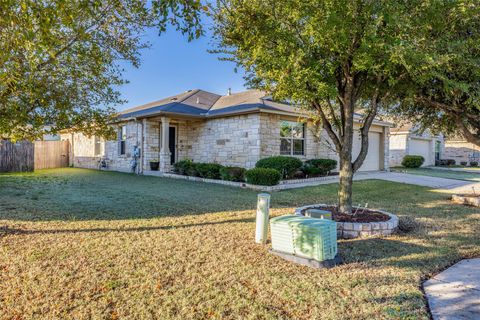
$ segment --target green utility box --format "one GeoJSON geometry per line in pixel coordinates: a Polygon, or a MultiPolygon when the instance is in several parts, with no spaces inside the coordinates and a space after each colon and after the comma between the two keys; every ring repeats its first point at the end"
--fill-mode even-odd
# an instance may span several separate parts
{"type": "Polygon", "coordinates": [[[286,215],[271,219],[271,229],[272,249],[277,252],[289,254],[300,257],[320,261],[335,259],[337,252],[337,233],[336,222],[331,220],[313,218],[297,215],[286,215]]]}

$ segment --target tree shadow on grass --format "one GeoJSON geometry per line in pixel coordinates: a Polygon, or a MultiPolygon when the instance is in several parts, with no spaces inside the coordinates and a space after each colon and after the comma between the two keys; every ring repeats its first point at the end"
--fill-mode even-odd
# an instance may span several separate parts
{"type": "Polygon", "coordinates": [[[196,223],[184,224],[161,226],[130,227],[122,228],[90,228],[80,229],[82,228],[74,229],[22,229],[5,227],[0,229],[0,234],[9,235],[21,235],[44,234],[71,234],[88,233],[111,232],[141,232],[161,230],[174,230],[178,229],[196,227],[217,225],[233,223],[252,223],[255,218],[245,218],[243,219],[236,219],[217,221],[196,223]]]}

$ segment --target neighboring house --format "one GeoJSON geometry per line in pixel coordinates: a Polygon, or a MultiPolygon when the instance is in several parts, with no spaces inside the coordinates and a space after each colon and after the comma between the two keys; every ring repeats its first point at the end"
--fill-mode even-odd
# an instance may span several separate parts
{"type": "Polygon", "coordinates": [[[422,133],[419,132],[417,126],[410,124],[404,124],[404,125],[390,129],[390,166],[400,166],[405,155],[418,155],[423,156],[425,160],[423,166],[431,166],[435,165],[435,161],[440,159],[443,147],[443,136],[439,135],[433,135],[427,130],[422,133]]]}
{"type": "MultiPolygon", "coordinates": [[[[71,162],[74,166],[92,168],[98,167],[99,159],[107,158],[109,170],[130,171],[134,145],[141,149],[138,172],[149,170],[149,161],[156,160],[160,162],[160,171],[169,172],[173,163],[185,159],[190,159],[196,162],[218,163],[224,165],[252,168],[259,159],[276,155],[285,155],[297,157],[303,160],[314,158],[338,158],[324,132],[320,131],[312,122],[307,120],[301,112],[291,105],[272,101],[270,97],[259,91],[253,90],[223,96],[201,90],[190,90],[177,95],[120,112],[118,123],[114,124],[118,137],[116,141],[104,141],[95,137],[87,137],[79,133],[62,133],[62,139],[71,141],[71,162]]],[[[389,122],[374,121],[370,133],[370,145],[368,154],[364,163],[360,170],[388,170],[388,150],[389,122]]],[[[360,148],[358,130],[355,134],[354,156],[358,155],[360,148]]],[[[356,129],[360,127],[360,115],[356,114],[356,129]]]]}
{"type": "Polygon", "coordinates": [[[443,155],[443,158],[448,159],[454,159],[456,162],[456,164],[460,164],[461,162],[465,162],[470,163],[471,161],[480,162],[480,147],[472,143],[468,142],[462,137],[449,137],[445,139],[445,147],[443,155]]]}

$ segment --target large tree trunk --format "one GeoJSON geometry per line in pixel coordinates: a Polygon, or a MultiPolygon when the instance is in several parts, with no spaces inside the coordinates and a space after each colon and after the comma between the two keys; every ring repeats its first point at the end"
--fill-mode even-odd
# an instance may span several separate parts
{"type": "Polygon", "coordinates": [[[340,165],[340,185],[338,194],[339,204],[339,212],[350,213],[352,212],[352,194],[353,174],[354,172],[352,164],[353,135],[354,133],[354,124],[353,120],[354,116],[354,107],[355,101],[353,95],[353,78],[348,78],[343,100],[343,131],[341,147],[339,151],[340,165]]]}
{"type": "Polygon", "coordinates": [[[339,205],[339,212],[352,213],[352,197],[353,175],[353,170],[351,162],[351,151],[349,152],[342,152],[340,155],[340,170],[339,174],[340,178],[340,184],[338,193],[339,205]]]}

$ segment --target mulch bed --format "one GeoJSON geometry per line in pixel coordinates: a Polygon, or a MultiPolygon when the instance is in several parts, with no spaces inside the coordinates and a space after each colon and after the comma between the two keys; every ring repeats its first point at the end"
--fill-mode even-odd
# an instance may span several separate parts
{"type": "Polygon", "coordinates": [[[340,174],[337,172],[332,172],[326,175],[318,174],[316,174],[306,175],[302,173],[297,173],[293,176],[288,178],[284,178],[283,180],[291,180],[304,179],[322,177],[333,176],[337,176],[340,174]]]}
{"type": "MultiPolygon", "coordinates": [[[[382,222],[390,220],[390,216],[380,212],[373,210],[361,208],[358,210],[356,214],[349,214],[338,212],[338,207],[334,206],[324,206],[320,207],[308,208],[311,209],[327,210],[332,212],[332,217],[334,221],[341,222],[357,222],[361,223],[376,222],[382,222]]],[[[355,207],[352,211],[355,212],[355,207]]]]}

